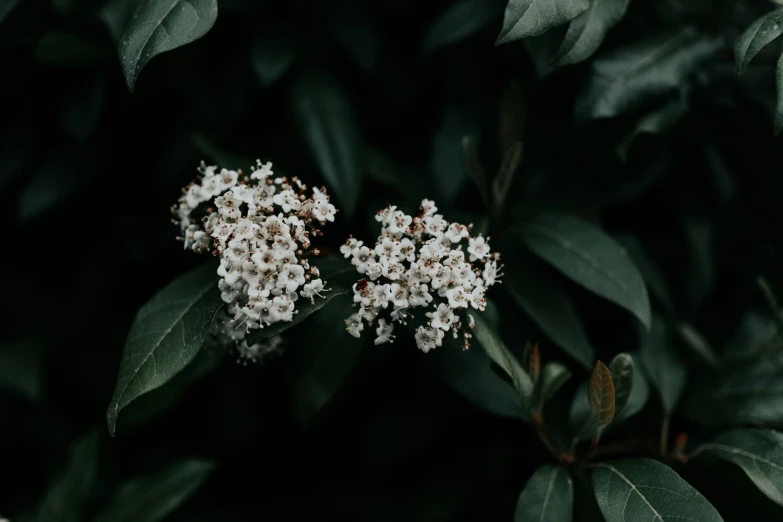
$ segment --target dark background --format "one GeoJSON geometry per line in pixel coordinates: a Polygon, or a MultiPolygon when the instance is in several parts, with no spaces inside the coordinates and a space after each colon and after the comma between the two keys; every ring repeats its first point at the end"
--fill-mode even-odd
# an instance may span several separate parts
{"type": "MultiPolygon", "coordinates": [[[[688,115],[667,135],[640,137],[626,165],[615,158],[614,148],[639,114],[580,127],[573,124],[573,103],[590,65],[581,63],[539,79],[523,43],[494,47],[505,3],[487,0],[497,14],[492,24],[463,40],[423,58],[421,42],[449,1],[305,2],[219,1],[218,22],[203,39],[151,60],[131,95],[124,82],[113,37],[101,19],[99,1],[22,1],[0,25],[0,211],[4,233],[0,348],[23,345],[32,362],[32,394],[0,388],[0,515],[29,513],[63,465],[73,441],[97,425],[102,437],[99,481],[87,507],[94,511],[119,482],[183,455],[214,459],[220,465],[207,484],[169,520],[428,520],[511,520],[518,494],[534,469],[552,458],[527,426],[480,412],[449,388],[410,342],[377,348],[367,344],[337,396],[304,427],[296,418],[296,371],[307,328],[290,334],[285,351],[261,365],[240,366],[229,353],[215,371],[188,388],[174,406],[149,421],[108,436],[104,421],[127,331],[138,308],[164,284],[204,260],[182,250],[168,211],[202,159],[215,162],[220,154],[270,158],[279,169],[318,184],[323,181],[291,117],[290,86],[303,71],[314,68],[335,78],[355,107],[365,144],[391,158],[405,175],[388,187],[366,168],[358,209],[351,222],[343,215],[327,229],[326,248],[336,248],[348,233],[370,239],[370,214],[385,204],[406,202],[411,192],[430,194],[446,214],[478,218],[486,213],[461,164],[461,134],[477,135],[486,165],[497,165],[497,105],[513,79],[519,84],[527,104],[519,116],[526,137],[523,164],[509,199],[509,213],[490,230],[499,235],[518,215],[543,206],[562,207],[596,216],[610,233],[634,232],[667,275],[683,315],[720,347],[748,308],[764,306],[753,281],[762,273],[780,289],[780,143],[772,136],[772,56],[761,53],[754,68],[738,79],[728,45],[681,89],[691,104],[688,115]],[[293,36],[298,45],[294,62],[273,85],[262,86],[253,70],[252,46],[275,31],[293,36]],[[433,152],[438,135],[448,144],[433,152]]],[[[762,2],[632,0],[628,14],[603,45],[611,47],[644,34],[689,23],[732,38],[769,8],[762,2]]],[[[624,313],[573,286],[572,290],[598,355],[615,353],[636,342],[635,326],[624,313]]],[[[749,502],[776,521],[781,512],[744,481],[726,478],[727,486],[704,484],[704,492],[728,520],[738,520],[749,502]]],[[[527,339],[543,341],[545,359],[560,357],[506,296],[493,289],[507,343],[517,351],[527,339]]],[[[317,349],[340,351],[349,341],[325,336],[317,349]]],[[[700,471],[678,470],[700,488],[700,471]]],[[[673,431],[689,429],[688,421],[675,418],[673,431]]],[[[511,245],[506,257],[522,254],[522,246],[511,245]]],[[[640,419],[630,435],[650,428],[640,419]]],[[[720,469],[728,477],[740,478],[739,471],[720,469]]]]}

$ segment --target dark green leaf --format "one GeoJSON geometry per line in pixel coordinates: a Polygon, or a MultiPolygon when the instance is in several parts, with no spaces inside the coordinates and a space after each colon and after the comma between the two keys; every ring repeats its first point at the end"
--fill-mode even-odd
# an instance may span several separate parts
{"type": "Polygon", "coordinates": [[[123,34],[129,20],[133,14],[134,9],[136,2],[129,0],[108,0],[100,10],[99,15],[107,27],[114,41],[118,41],[123,34]]]}
{"type": "Polygon", "coordinates": [[[776,107],[774,129],[775,135],[780,135],[783,130],[783,56],[782,54],[777,63],[775,75],[776,75],[776,83],[777,103],[776,107]]]}
{"type": "Polygon", "coordinates": [[[640,356],[637,354],[632,355],[634,368],[634,376],[630,395],[622,412],[614,418],[613,425],[619,424],[640,412],[644,407],[649,399],[650,389],[646,379],[641,372],[636,370],[641,366],[640,356]]]}
{"type": "Polygon", "coordinates": [[[622,247],[597,227],[583,220],[563,214],[542,214],[525,224],[522,231],[522,239],[530,249],[571,279],[593,292],[632,312],[648,329],[651,321],[649,300],[644,282],[637,269],[622,247]]]}
{"type": "Polygon", "coordinates": [[[422,54],[427,56],[439,49],[453,44],[467,38],[492,24],[502,16],[502,2],[483,0],[461,0],[448,6],[446,10],[436,19],[426,34],[422,47],[422,54]]]}
{"type": "Polygon", "coordinates": [[[697,313],[705,298],[712,288],[716,276],[715,241],[715,225],[707,217],[694,215],[686,217],[683,223],[683,231],[688,243],[688,257],[689,261],[687,284],[688,310],[690,316],[697,313]]]}
{"type": "Polygon", "coordinates": [[[378,52],[378,37],[379,31],[363,5],[356,0],[342,0],[337,7],[332,9],[326,19],[326,25],[339,43],[365,71],[374,71],[378,52]]]}
{"type": "Polygon", "coordinates": [[[671,414],[676,406],[687,382],[687,370],[677,353],[675,345],[662,318],[655,315],[651,330],[642,341],[641,350],[641,356],[645,369],[658,393],[664,410],[667,414],[671,414]]]}
{"type": "Polygon", "coordinates": [[[51,65],[70,67],[77,66],[93,66],[98,63],[106,61],[112,56],[109,47],[104,46],[102,42],[85,35],[56,30],[46,34],[37,44],[34,53],[35,59],[40,62],[51,65]]]}
{"type": "Polygon", "coordinates": [[[662,521],[687,520],[695,522],[722,522],[722,518],[711,504],[696,490],[665,464],[647,458],[637,458],[625,460],[593,464],[591,475],[595,496],[601,510],[607,522],[635,522],[641,520],[662,521]]]}
{"type": "Polygon", "coordinates": [[[289,351],[286,358],[289,362],[291,394],[294,415],[301,425],[307,426],[315,415],[328,403],[339,389],[354,365],[360,353],[362,341],[346,334],[345,320],[356,311],[352,306],[352,296],[347,293],[342,293],[337,295],[328,308],[310,318],[302,327],[303,334],[289,351]]]}
{"type": "Polygon", "coordinates": [[[615,416],[619,418],[625,407],[630,397],[634,379],[634,366],[632,357],[626,353],[621,353],[614,357],[610,363],[609,369],[614,386],[615,400],[615,416]]]}
{"type": "Polygon", "coordinates": [[[733,463],[740,467],[754,483],[766,496],[783,507],[783,434],[772,430],[756,429],[747,428],[734,430],[721,434],[702,445],[696,450],[697,454],[704,452],[733,463]]]}
{"type": "Polygon", "coordinates": [[[355,209],[361,191],[361,172],[362,144],[359,126],[350,100],[330,76],[314,71],[307,71],[297,79],[292,91],[293,107],[295,120],[314,160],[332,192],[340,203],[340,208],[350,219],[355,209]]]}
{"type": "Polygon", "coordinates": [[[514,522],[571,522],[573,514],[573,482],[568,471],[562,468],[550,465],[546,465],[539,468],[528,481],[519,497],[515,513],[514,522]]]}
{"type": "MultiPolygon", "coordinates": [[[[249,345],[260,342],[282,333],[299,324],[312,314],[320,310],[332,301],[335,297],[352,292],[352,285],[357,281],[356,277],[357,273],[353,267],[348,267],[338,259],[325,258],[321,260],[317,259],[311,260],[311,264],[319,268],[324,285],[331,290],[323,294],[324,298],[317,297],[312,301],[305,299],[297,301],[295,314],[291,322],[280,322],[266,327],[251,331],[247,339],[249,345]]],[[[343,329],[344,331],[344,323],[340,323],[343,329]]]]}
{"type": "Polygon", "coordinates": [[[645,134],[660,134],[665,132],[674,126],[685,114],[688,108],[686,104],[682,99],[678,98],[651,112],[639,119],[630,133],[618,143],[617,150],[618,157],[623,161],[627,161],[628,155],[634,140],[639,136],[645,134]]]}
{"type": "Polygon", "coordinates": [[[559,362],[553,361],[549,361],[544,367],[539,381],[536,386],[536,393],[537,397],[535,401],[536,409],[540,411],[548,400],[569,380],[572,374],[568,368],[559,362]]]}
{"type": "Polygon", "coordinates": [[[523,41],[526,52],[533,64],[535,71],[538,80],[544,80],[554,71],[560,67],[551,62],[558,51],[567,31],[567,25],[563,25],[536,37],[526,38],[523,41]]]}
{"type": "Polygon", "coordinates": [[[783,34],[783,8],[769,12],[757,19],[752,25],[748,27],[736,41],[734,47],[735,59],[738,73],[742,73],[750,62],[759,52],[764,47],[782,34],[783,34]]]}
{"type": "Polygon", "coordinates": [[[110,433],[114,434],[118,413],[133,400],[163,385],[190,363],[200,351],[208,333],[215,314],[222,304],[217,286],[218,280],[215,264],[208,263],[178,278],[161,290],[139,310],[128,334],[126,341],[114,394],[107,413],[107,420],[110,433]]]}
{"type": "Polygon", "coordinates": [[[564,39],[554,60],[559,65],[573,64],[583,61],[591,56],[599,47],[608,31],[622,19],[627,8],[628,0],[592,0],[589,9],[578,16],[570,22],[564,39]]]}
{"type": "Polygon", "coordinates": [[[205,35],[213,26],[217,18],[218,11],[217,0],[140,0],[134,14],[127,24],[118,46],[121,64],[127,85],[132,93],[139,74],[150,60],[160,54],[188,44],[205,35]]]}
{"type": "Polygon", "coordinates": [[[533,391],[533,383],[530,377],[522,367],[516,358],[508,349],[503,342],[484,320],[480,313],[472,312],[471,314],[475,321],[475,327],[472,332],[475,339],[493,361],[507,373],[521,399],[522,404],[527,410],[531,403],[533,391]]]}
{"type": "Polygon", "coordinates": [[[500,45],[524,38],[538,36],[557,26],[564,24],[575,18],[590,7],[590,0],[509,0],[505,10],[503,26],[495,44],[500,45]]]}
{"type": "Polygon", "coordinates": [[[523,419],[528,418],[528,411],[523,407],[517,391],[493,369],[493,360],[479,347],[474,345],[469,350],[462,350],[455,342],[427,354],[427,361],[449,386],[477,408],[504,417],[523,419]]]}
{"type": "Polygon", "coordinates": [[[514,263],[505,267],[504,287],[514,300],[554,343],[587,369],[592,368],[594,361],[594,350],[588,340],[580,319],[568,295],[542,271],[537,269],[530,263],[519,264],[514,263]]]}
{"type": "Polygon", "coordinates": [[[80,522],[83,518],[83,509],[88,496],[94,485],[97,473],[98,461],[99,439],[98,431],[94,428],[74,445],[64,469],[50,486],[39,507],[37,517],[37,522],[80,522]]]}
{"type": "Polygon", "coordinates": [[[603,362],[597,361],[590,379],[588,397],[591,410],[597,422],[599,430],[607,426],[613,419],[615,412],[615,390],[612,378],[609,370],[603,362]]]}
{"type": "Polygon", "coordinates": [[[712,55],[718,46],[718,41],[701,35],[692,29],[687,28],[679,32],[637,41],[627,46],[614,49],[598,57],[592,62],[591,71],[587,84],[576,100],[576,117],[579,121],[614,117],[639,107],[661,96],[683,87],[685,78],[703,59],[712,55]]]}
{"type": "Polygon", "coordinates": [[[631,259],[642,275],[648,289],[660,302],[670,312],[675,310],[674,300],[671,295],[668,285],[663,275],[654,261],[645,250],[642,244],[637,237],[629,234],[615,236],[615,238],[625,249],[631,259]]]}
{"type": "Polygon", "coordinates": [[[6,18],[14,7],[18,4],[19,0],[0,0],[0,24],[6,18]]]}
{"type": "Polygon", "coordinates": [[[432,138],[430,161],[430,169],[440,194],[448,201],[452,201],[457,195],[468,177],[467,170],[463,160],[463,137],[476,135],[479,128],[479,117],[472,107],[454,105],[446,108],[442,115],[438,128],[432,138]]]}
{"type": "Polygon", "coordinates": [[[687,412],[691,418],[708,427],[755,425],[783,428],[783,372],[766,360],[762,359],[755,364],[735,367],[730,367],[708,378],[701,379],[695,384],[691,397],[687,404],[687,412]]]}
{"type": "Polygon", "coordinates": [[[418,207],[423,199],[429,198],[434,190],[430,178],[424,175],[416,169],[399,163],[381,151],[370,147],[366,147],[363,160],[365,171],[371,179],[389,188],[393,189],[406,199],[409,204],[418,207]]]}
{"type": "Polygon", "coordinates": [[[107,505],[95,519],[95,522],[156,522],[164,518],[182,504],[198,490],[214,469],[214,465],[210,462],[198,460],[185,460],[172,462],[159,472],[129,480],[120,485],[107,505]]]}
{"type": "Polygon", "coordinates": [[[42,378],[43,370],[42,362],[43,348],[41,341],[34,338],[4,344],[0,346],[0,389],[8,389],[20,393],[33,402],[39,401],[43,391],[43,382],[42,378]]]}
{"type": "Polygon", "coordinates": [[[691,325],[687,323],[682,323],[678,326],[677,331],[680,337],[690,349],[711,366],[715,367],[720,363],[714,350],[703,336],[691,325]]]}
{"type": "Polygon", "coordinates": [[[259,33],[255,38],[251,52],[252,68],[262,86],[266,87],[275,83],[279,78],[283,76],[293,63],[297,53],[297,43],[289,31],[269,29],[259,33]]]}
{"type": "Polygon", "coordinates": [[[44,162],[25,186],[20,196],[17,211],[20,222],[28,222],[42,218],[75,197],[86,184],[92,171],[86,166],[81,168],[76,164],[71,156],[53,155],[44,162]]]}

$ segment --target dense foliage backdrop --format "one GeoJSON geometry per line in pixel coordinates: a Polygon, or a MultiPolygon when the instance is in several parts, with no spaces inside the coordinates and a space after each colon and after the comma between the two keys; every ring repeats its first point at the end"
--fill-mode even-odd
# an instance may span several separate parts
{"type": "MultiPolygon", "coordinates": [[[[473,366],[453,362],[459,346],[443,346],[425,356],[406,338],[377,347],[345,335],[346,299],[285,333],[284,347],[260,364],[235,364],[236,353],[213,354],[121,415],[114,438],[105,423],[128,331],[139,308],[170,281],[205,261],[178,244],[169,211],[202,160],[235,169],[268,158],[279,170],[328,187],[341,211],[322,241],[325,253],[335,252],[349,234],[367,239],[378,236],[373,214],[390,202],[413,212],[423,197],[434,199],[449,218],[471,223],[491,236],[506,265],[507,280],[492,290],[487,320],[520,360],[527,341],[538,343],[541,359],[565,364],[573,376],[551,400],[547,422],[566,430],[572,400],[598,358],[607,364],[621,351],[639,355],[649,341],[644,316],[664,346],[651,360],[676,360],[661,376],[688,375],[676,411],[657,380],[636,416],[605,435],[607,442],[632,442],[624,456],[655,456],[663,418],[669,445],[686,432],[690,451],[728,427],[783,427],[778,312],[771,295],[783,293],[780,143],[775,137],[777,41],[744,53],[755,59],[738,75],[734,45],[749,26],[777,6],[762,0],[630,0],[623,8],[593,44],[578,39],[570,51],[560,42],[579,27],[556,6],[538,14],[543,25],[509,37],[504,0],[270,2],[257,0],[217,0],[214,26],[192,25],[202,37],[158,56],[127,42],[133,12],[147,13],[151,0],[2,0],[0,6],[0,204],[6,236],[0,282],[4,299],[0,340],[0,513],[11,520],[198,521],[292,520],[433,521],[513,520],[519,494],[539,466],[558,463],[530,424],[483,409],[474,369],[490,370],[480,346],[471,347],[473,366]],[[521,228],[542,211],[576,215],[625,247],[645,281],[645,305],[605,300],[518,235],[521,228]],[[491,180],[498,169],[511,181],[495,198],[491,180]],[[720,386],[728,380],[750,393],[738,399],[720,386]],[[520,266],[528,266],[527,280],[512,277],[520,266]]],[[[780,520],[783,508],[756,488],[740,468],[717,459],[684,463],[664,459],[728,520],[780,520]]],[[[601,520],[586,473],[574,472],[574,520],[601,520]]],[[[759,34],[778,36],[775,18],[759,34]]],[[[200,13],[214,3],[193,1],[200,13]]]]}

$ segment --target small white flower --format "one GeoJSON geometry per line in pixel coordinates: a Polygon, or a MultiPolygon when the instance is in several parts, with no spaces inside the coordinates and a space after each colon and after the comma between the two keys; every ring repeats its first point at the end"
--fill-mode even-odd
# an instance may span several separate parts
{"type": "Polygon", "coordinates": [[[359,314],[352,314],[345,322],[347,327],[346,330],[354,337],[359,338],[362,330],[365,329],[361,318],[359,314]]]}
{"type": "Polygon", "coordinates": [[[314,302],[314,296],[325,297],[320,293],[324,291],[324,285],[321,279],[314,279],[309,282],[303,285],[303,289],[300,291],[300,295],[305,298],[309,299],[314,302]]]}
{"type": "Polygon", "coordinates": [[[451,308],[444,303],[441,303],[435,312],[429,312],[425,315],[430,318],[430,325],[434,328],[438,328],[448,332],[455,320],[455,315],[451,308]]]}
{"type": "Polygon", "coordinates": [[[486,286],[491,286],[495,284],[498,280],[498,273],[497,262],[494,260],[485,263],[484,268],[482,275],[483,280],[486,286]]]}
{"type": "Polygon", "coordinates": [[[467,250],[470,255],[469,259],[471,262],[479,259],[483,259],[489,256],[490,252],[490,248],[488,242],[487,244],[483,236],[479,236],[476,238],[469,238],[469,245],[467,250]]]}
{"type": "Polygon", "coordinates": [[[374,342],[375,345],[379,345],[388,342],[393,342],[394,337],[392,334],[394,327],[393,323],[386,324],[388,323],[383,319],[378,319],[378,326],[376,329],[376,334],[377,336],[374,342]]]}
{"type": "Polygon", "coordinates": [[[416,330],[415,339],[418,348],[426,353],[430,350],[442,345],[442,341],[445,333],[441,330],[428,327],[421,326],[416,330]]]}

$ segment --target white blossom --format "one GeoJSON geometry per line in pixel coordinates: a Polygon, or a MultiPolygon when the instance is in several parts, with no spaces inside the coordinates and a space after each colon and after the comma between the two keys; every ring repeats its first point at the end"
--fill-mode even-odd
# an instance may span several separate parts
{"type": "Polygon", "coordinates": [[[426,325],[418,327],[414,336],[418,347],[425,352],[441,345],[446,332],[450,332],[457,338],[461,332],[467,348],[471,334],[462,327],[473,328],[473,318],[461,320],[468,309],[484,310],[486,305],[485,290],[499,279],[498,255],[491,253],[488,241],[482,236],[470,237],[471,226],[448,222],[437,211],[434,201],[423,200],[418,216],[409,216],[392,205],[376,213],[376,219],[381,225],[381,231],[374,245],[366,245],[352,236],[339,250],[364,277],[353,286],[354,305],[359,310],[345,321],[350,334],[358,338],[366,323],[371,326],[377,323],[375,345],[391,340],[391,327],[394,322],[405,323],[420,307],[425,310],[426,325]]]}
{"type": "MultiPolygon", "coordinates": [[[[179,221],[185,248],[200,252],[210,251],[221,258],[217,274],[220,278],[218,286],[233,328],[243,328],[245,332],[280,322],[292,321],[296,310],[296,302],[300,296],[311,301],[328,291],[316,267],[310,265],[307,258],[318,253],[311,246],[311,238],[320,234],[319,228],[325,221],[333,221],[337,212],[325,190],[315,188],[308,198],[307,187],[296,178],[273,177],[272,164],[258,162],[249,177],[240,172],[201,165],[201,180],[188,185],[173,211],[179,221]]],[[[245,358],[253,359],[264,347],[242,345],[240,341],[234,340],[245,358]]]]}

